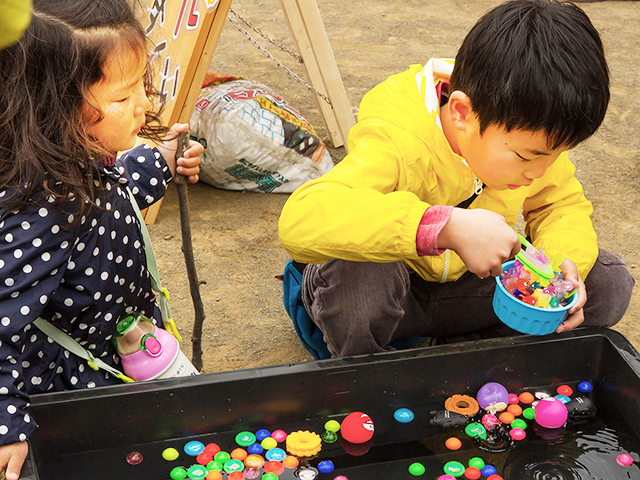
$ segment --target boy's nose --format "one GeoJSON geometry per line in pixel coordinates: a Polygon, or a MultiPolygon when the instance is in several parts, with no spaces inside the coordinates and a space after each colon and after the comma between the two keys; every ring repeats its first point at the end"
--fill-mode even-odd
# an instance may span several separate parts
{"type": "Polygon", "coordinates": [[[540,178],[545,174],[546,170],[553,162],[553,160],[548,158],[543,158],[535,160],[529,163],[527,170],[524,172],[524,176],[529,179],[535,179],[540,178]]]}

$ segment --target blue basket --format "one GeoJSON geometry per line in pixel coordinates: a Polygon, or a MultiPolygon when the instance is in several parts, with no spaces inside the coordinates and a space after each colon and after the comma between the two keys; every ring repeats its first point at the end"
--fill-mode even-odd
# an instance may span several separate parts
{"type": "MultiPolygon", "coordinates": [[[[518,299],[505,289],[501,281],[500,276],[495,277],[497,285],[494,293],[493,306],[495,312],[499,319],[508,326],[522,333],[534,335],[545,335],[554,332],[566,317],[567,311],[577,303],[578,299],[577,292],[572,295],[568,304],[564,307],[552,308],[543,308],[530,305],[518,299]]],[[[513,265],[515,261],[510,261],[503,264],[503,271],[509,270],[513,265]]]]}

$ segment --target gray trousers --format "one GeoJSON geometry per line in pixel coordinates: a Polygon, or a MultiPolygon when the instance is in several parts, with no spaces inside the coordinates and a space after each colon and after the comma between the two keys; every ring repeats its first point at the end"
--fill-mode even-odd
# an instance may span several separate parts
{"type": "MultiPolygon", "coordinates": [[[[402,262],[386,263],[372,263],[354,262],[333,259],[322,265],[309,264],[304,270],[302,293],[305,306],[311,318],[324,334],[324,338],[333,357],[379,352],[394,349],[387,345],[393,340],[418,336],[437,337],[440,344],[520,334],[502,323],[493,312],[492,301],[496,283],[494,278],[481,279],[468,271],[456,282],[441,283],[427,282],[415,273],[410,274],[402,262]]],[[[610,327],[620,321],[628,306],[635,281],[620,257],[609,251],[600,249],[597,261],[585,281],[588,298],[584,308],[585,319],[582,326],[610,327]]]]}

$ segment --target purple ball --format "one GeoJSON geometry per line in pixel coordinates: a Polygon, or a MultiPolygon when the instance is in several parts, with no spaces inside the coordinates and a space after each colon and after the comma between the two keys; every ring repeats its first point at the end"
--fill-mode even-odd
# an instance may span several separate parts
{"type": "Polygon", "coordinates": [[[477,399],[480,407],[486,410],[493,409],[497,411],[504,410],[509,403],[509,394],[506,388],[502,385],[496,382],[489,382],[482,386],[478,392],[477,399]]]}

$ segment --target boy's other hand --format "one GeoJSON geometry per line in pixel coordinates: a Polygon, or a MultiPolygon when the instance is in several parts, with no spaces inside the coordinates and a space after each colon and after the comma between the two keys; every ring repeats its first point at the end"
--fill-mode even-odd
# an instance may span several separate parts
{"type": "Polygon", "coordinates": [[[583,306],[585,305],[587,298],[586,289],[584,283],[574,262],[566,258],[564,258],[560,266],[560,269],[566,279],[572,283],[579,297],[577,303],[570,309],[569,309],[567,318],[559,325],[556,331],[558,333],[570,330],[579,326],[584,320],[584,315],[583,306]]]}
{"type": "Polygon", "coordinates": [[[517,253],[520,249],[520,242],[514,230],[506,222],[503,216],[489,210],[453,208],[450,218],[438,237],[438,248],[446,248],[454,250],[463,260],[469,271],[481,278],[500,275],[503,263],[517,253]]]}

